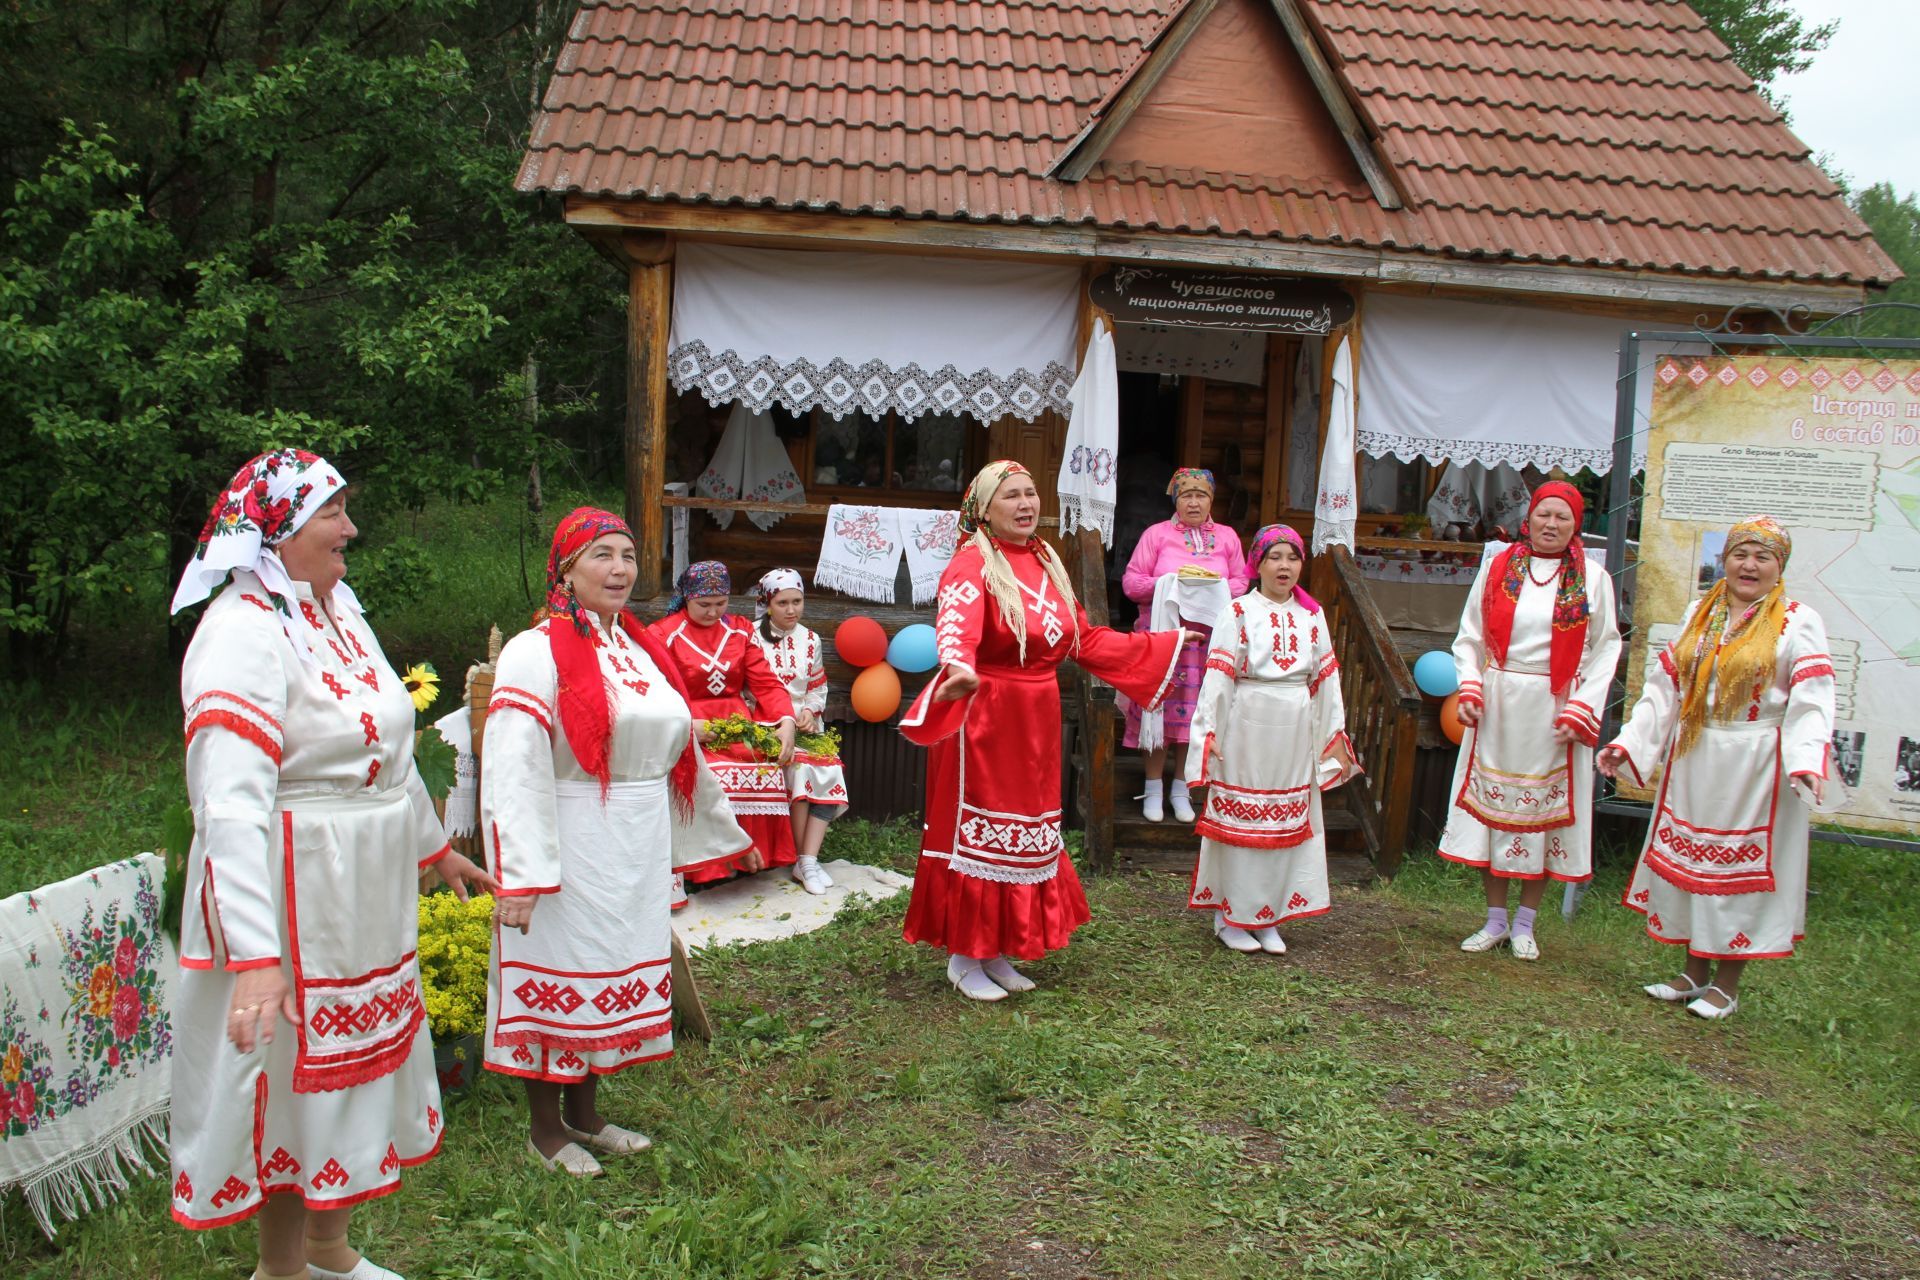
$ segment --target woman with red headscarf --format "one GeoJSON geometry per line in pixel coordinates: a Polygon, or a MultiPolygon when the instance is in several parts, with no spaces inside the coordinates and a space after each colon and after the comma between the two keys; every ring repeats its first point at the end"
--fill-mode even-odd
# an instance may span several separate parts
{"type": "Polygon", "coordinates": [[[1005,459],[985,466],[969,487],[961,512],[962,542],[940,579],[936,619],[939,671],[900,723],[908,739],[929,747],[923,842],[903,933],[909,942],[926,942],[949,952],[948,980],[970,999],[992,1001],[1035,985],[1010,963],[1065,947],[1075,929],[1090,919],[1089,907],[1061,840],[1060,709],[1057,668],[1068,657],[1150,709],[1159,705],[1174,675],[1179,648],[1193,637],[1184,630],[1125,634],[1087,622],[1059,557],[1038,535],[1040,497],[1028,470],[1005,459]]]}
{"type": "Polygon", "coordinates": [[[1462,950],[1480,953],[1508,943],[1516,959],[1539,959],[1533,923],[1548,880],[1590,880],[1593,750],[1620,647],[1611,578],[1590,570],[1579,535],[1585,501],[1573,485],[1552,480],[1533,492],[1522,539],[1487,559],[1471,590],[1453,649],[1459,681],[1459,717],[1468,728],[1453,781],[1454,804],[1439,847],[1441,857],[1482,869],[1487,905],[1486,923],[1461,943],[1462,950]],[[1520,909],[1508,918],[1508,883],[1522,881],[1520,909]]]}
{"type": "Polygon", "coordinates": [[[633,536],[624,522],[608,512],[582,507],[560,521],[550,551],[547,601],[533,627],[509,640],[498,661],[485,734],[481,787],[483,829],[498,880],[484,1055],[486,1069],[524,1078],[530,1106],[530,1153],[544,1165],[580,1177],[600,1173],[593,1151],[616,1156],[643,1150],[649,1139],[609,1122],[597,1109],[597,1078],[671,1053],[670,912],[673,874],[723,864],[750,845],[695,745],[689,699],[675,664],[626,607],[637,569],[633,536]]]}

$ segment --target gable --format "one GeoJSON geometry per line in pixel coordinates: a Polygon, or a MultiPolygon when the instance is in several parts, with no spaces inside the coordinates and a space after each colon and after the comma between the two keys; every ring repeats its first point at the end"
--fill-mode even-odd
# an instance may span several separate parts
{"type": "Polygon", "coordinates": [[[1108,167],[1130,164],[1218,173],[1250,174],[1309,189],[1365,191],[1365,184],[1349,150],[1268,0],[1219,0],[1101,155],[1108,167]]]}

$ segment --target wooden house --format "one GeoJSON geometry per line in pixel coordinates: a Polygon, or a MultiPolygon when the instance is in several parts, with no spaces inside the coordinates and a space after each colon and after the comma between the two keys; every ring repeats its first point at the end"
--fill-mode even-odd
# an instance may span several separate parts
{"type": "MultiPolygon", "coordinates": [[[[1690,326],[1749,308],[1835,313],[1865,301],[1899,274],[1793,134],[1688,5],[1674,0],[609,0],[581,5],[534,123],[517,187],[562,198],[566,219],[629,275],[630,326],[626,456],[629,515],[641,537],[644,597],[667,587],[675,513],[683,513],[694,557],[726,559],[742,582],[772,563],[811,569],[830,502],[952,507],[955,487],[990,457],[1022,458],[1052,505],[1065,431],[1064,394],[1096,311],[1113,316],[1122,371],[1121,479],[1150,494],[1173,464],[1211,466],[1223,481],[1216,513],[1242,531],[1279,519],[1311,533],[1339,344],[1352,358],[1355,432],[1333,443],[1358,465],[1355,544],[1316,559],[1314,582],[1336,620],[1356,736],[1370,773],[1344,818],[1389,870],[1408,836],[1421,706],[1400,651],[1443,640],[1471,544],[1418,538],[1444,464],[1571,472],[1612,466],[1616,337],[1628,325],[1690,326]],[[771,529],[714,526],[713,510],[755,506],[665,494],[701,473],[736,402],[767,410],[804,491],[771,529]]],[[[1074,798],[1096,860],[1149,833],[1126,829],[1110,693],[1072,677],[1074,798]]],[[[918,760],[878,729],[848,750],[900,806],[913,808],[918,760]]],[[[1081,534],[1065,543],[1091,613],[1106,613],[1111,563],[1132,550],[1081,534]]],[[[815,626],[848,608],[898,624],[912,611],[813,600],[815,626]]]]}

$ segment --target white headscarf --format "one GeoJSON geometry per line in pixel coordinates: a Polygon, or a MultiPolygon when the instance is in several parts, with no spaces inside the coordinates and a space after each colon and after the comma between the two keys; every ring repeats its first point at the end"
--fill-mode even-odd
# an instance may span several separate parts
{"type": "MultiPolygon", "coordinates": [[[[274,548],[297,532],[318,509],[347,488],[342,474],[319,455],[296,449],[282,449],[255,456],[236,473],[212,507],[195,552],[183,572],[169,610],[174,614],[213,595],[235,570],[249,570],[260,579],[297,654],[310,665],[316,662],[305,628],[293,627],[293,602],[297,590],[274,548]]],[[[360,604],[343,581],[335,585],[333,603],[358,611],[360,604]]]]}
{"type": "Polygon", "coordinates": [[[785,568],[776,568],[769,571],[759,579],[754,589],[756,620],[765,617],[772,597],[782,590],[799,590],[804,594],[805,589],[802,577],[796,570],[785,568]]]}

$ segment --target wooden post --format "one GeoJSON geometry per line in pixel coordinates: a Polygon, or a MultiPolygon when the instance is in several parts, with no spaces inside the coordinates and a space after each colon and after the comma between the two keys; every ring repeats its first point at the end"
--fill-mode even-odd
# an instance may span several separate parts
{"type": "Polygon", "coordinates": [[[667,350],[671,313],[671,244],[662,237],[631,237],[625,247],[629,260],[628,399],[625,423],[625,465],[626,517],[637,539],[638,572],[634,597],[645,600],[660,594],[662,560],[666,550],[664,510],[660,501],[664,487],[667,434],[667,350]]]}
{"type": "Polygon", "coordinates": [[[1269,335],[1265,381],[1266,402],[1262,484],[1258,523],[1263,526],[1278,521],[1285,504],[1286,471],[1288,448],[1287,428],[1293,391],[1291,345],[1277,335],[1269,335]]]}
{"type": "Polygon", "coordinates": [[[1195,375],[1187,375],[1182,378],[1179,417],[1176,432],[1176,445],[1179,467],[1198,467],[1201,463],[1201,451],[1204,425],[1206,378],[1195,375]]]}

